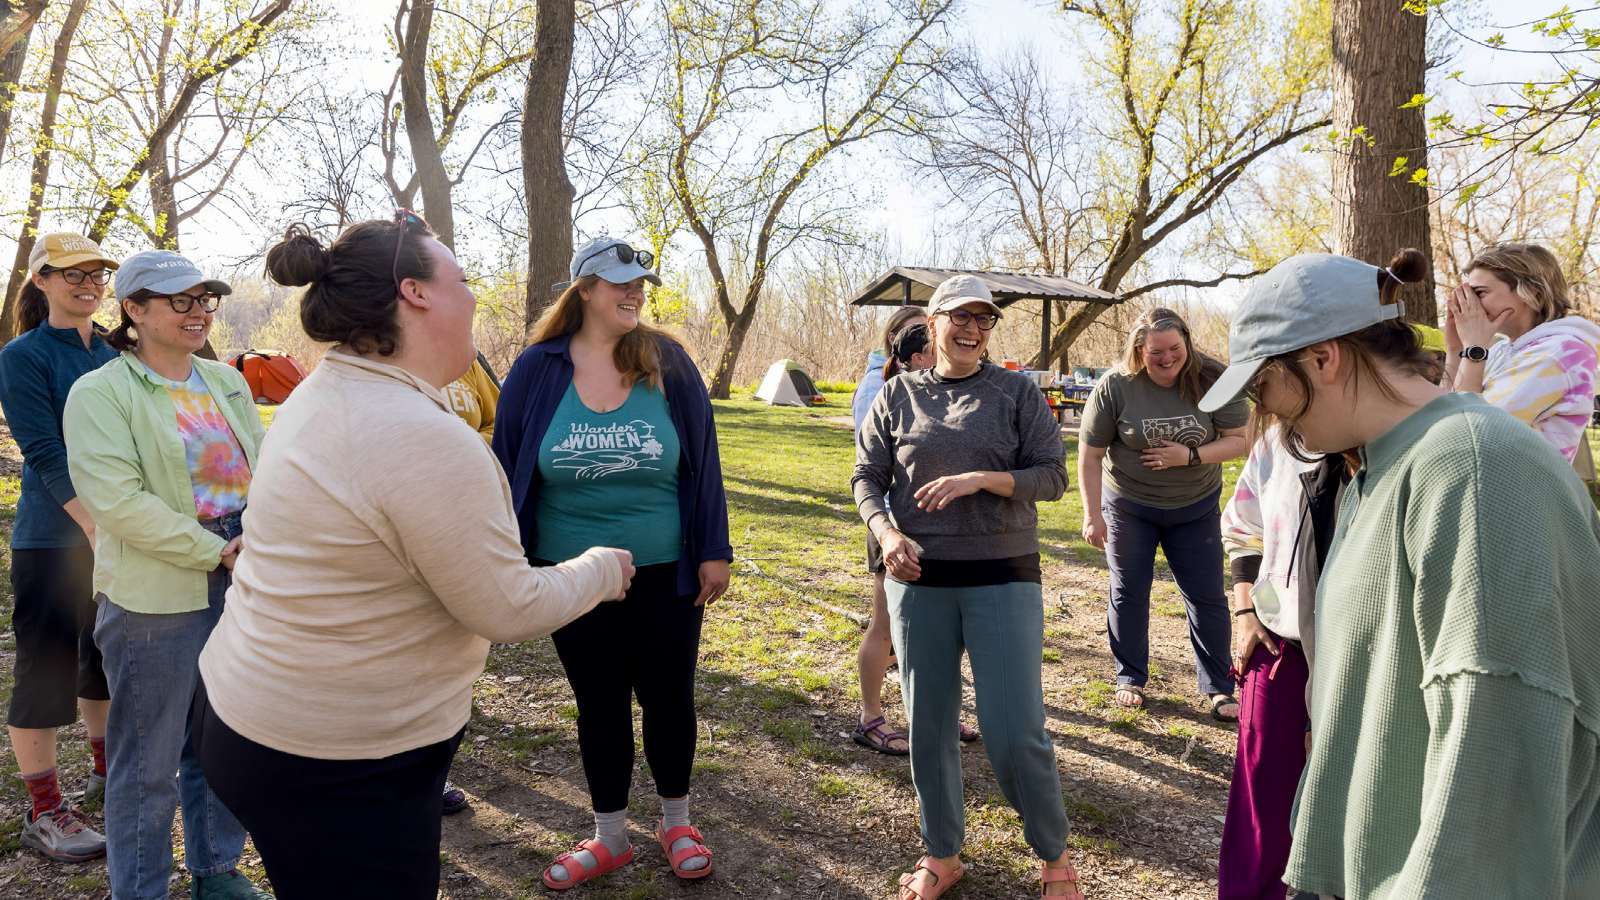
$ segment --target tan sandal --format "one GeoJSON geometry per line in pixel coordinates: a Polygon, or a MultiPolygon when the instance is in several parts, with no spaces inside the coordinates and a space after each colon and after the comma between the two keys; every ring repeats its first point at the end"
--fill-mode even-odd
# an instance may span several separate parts
{"type": "Polygon", "coordinates": [[[953,869],[940,862],[937,858],[924,855],[918,861],[911,872],[903,874],[899,880],[900,900],[935,900],[961,879],[965,871],[964,865],[959,864],[953,869]]]}
{"type": "Polygon", "coordinates": [[[1041,868],[1041,897],[1056,900],[1085,900],[1085,896],[1082,892],[1079,875],[1073,866],[1051,866],[1045,863],[1041,868]],[[1068,882],[1071,886],[1070,893],[1052,895],[1048,893],[1049,884],[1068,882]]]}

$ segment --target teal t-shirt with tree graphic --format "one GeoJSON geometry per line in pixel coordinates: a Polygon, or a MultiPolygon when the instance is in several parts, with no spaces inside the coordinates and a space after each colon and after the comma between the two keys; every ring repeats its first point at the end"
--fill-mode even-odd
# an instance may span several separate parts
{"type": "Polygon", "coordinates": [[[538,533],[534,557],[557,562],[577,556],[591,547],[613,547],[632,551],[635,566],[678,561],[683,551],[677,487],[681,445],[663,392],[636,382],[622,406],[605,414],[593,411],[583,404],[574,385],[568,386],[540,445],[538,464],[540,480],[537,503],[538,533]]]}

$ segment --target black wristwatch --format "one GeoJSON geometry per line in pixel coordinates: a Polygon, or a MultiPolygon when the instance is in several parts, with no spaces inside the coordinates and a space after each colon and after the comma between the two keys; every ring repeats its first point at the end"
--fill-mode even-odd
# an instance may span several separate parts
{"type": "Polygon", "coordinates": [[[1466,346],[1458,354],[1460,358],[1471,361],[1480,362],[1486,361],[1488,354],[1488,350],[1480,346],[1466,346]]]}
{"type": "Polygon", "coordinates": [[[1201,464],[1201,460],[1198,447],[1194,446],[1189,446],[1189,466],[1195,466],[1201,464]]]}

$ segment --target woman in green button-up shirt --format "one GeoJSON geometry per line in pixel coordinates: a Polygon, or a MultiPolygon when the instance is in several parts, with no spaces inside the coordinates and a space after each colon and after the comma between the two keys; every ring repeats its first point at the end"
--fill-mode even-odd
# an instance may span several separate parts
{"type": "Polygon", "coordinates": [[[170,251],[148,251],[125,259],[115,281],[123,320],[107,339],[122,355],[76,383],[65,406],[64,425],[69,471],[78,496],[97,525],[95,588],[100,605],[95,630],[111,690],[105,815],[111,888],[114,896],[165,896],[171,866],[170,829],[181,796],[184,815],[185,864],[195,879],[196,898],[265,896],[234,871],[245,841],[245,831],[209,789],[189,743],[187,721],[198,678],[198,656],[221,614],[233,564],[241,549],[241,516],[264,430],[243,376],[228,366],[192,356],[204,345],[227,283],[206,279],[194,264],[170,251]]]}

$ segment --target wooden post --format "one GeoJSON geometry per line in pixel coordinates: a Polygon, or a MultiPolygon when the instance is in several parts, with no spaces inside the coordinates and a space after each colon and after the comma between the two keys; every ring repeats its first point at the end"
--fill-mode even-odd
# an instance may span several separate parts
{"type": "Polygon", "coordinates": [[[1052,334],[1051,315],[1051,300],[1043,297],[1042,301],[1041,330],[1041,348],[1039,356],[1039,364],[1042,369],[1048,371],[1051,363],[1049,358],[1052,334]]]}

